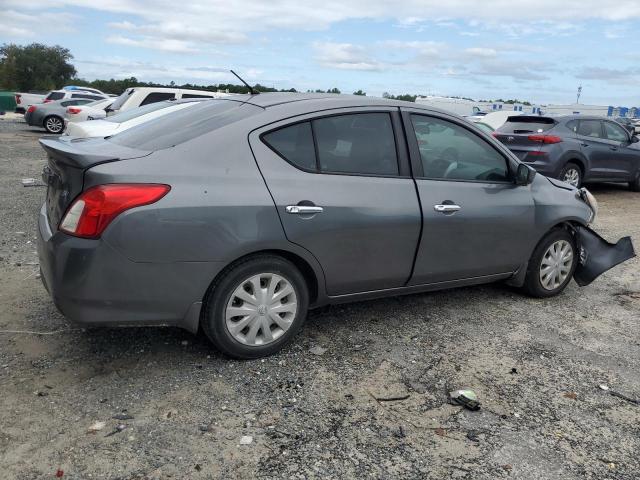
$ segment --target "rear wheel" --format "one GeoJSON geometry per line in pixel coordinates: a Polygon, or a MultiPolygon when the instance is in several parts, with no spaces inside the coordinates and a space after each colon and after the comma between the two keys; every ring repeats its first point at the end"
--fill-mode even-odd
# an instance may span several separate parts
{"type": "Polygon", "coordinates": [[[574,163],[570,162],[565,165],[561,172],[559,179],[577,188],[580,188],[582,184],[582,171],[580,167],[574,163]]]}
{"type": "Polygon", "coordinates": [[[530,259],[523,289],[532,296],[542,298],[554,296],[562,292],[570,282],[578,262],[578,257],[574,237],[565,229],[555,229],[547,234],[536,247],[530,259]]]}
{"type": "Polygon", "coordinates": [[[43,124],[44,128],[48,133],[57,134],[61,133],[64,128],[64,123],[63,119],[54,115],[52,115],[45,118],[43,124]]]}
{"type": "Polygon", "coordinates": [[[292,263],[280,257],[272,255],[261,255],[248,258],[231,267],[212,286],[209,292],[201,322],[202,329],[211,341],[220,351],[234,358],[249,359],[271,355],[279,350],[291,340],[300,329],[306,319],[309,295],[304,277],[292,263]]]}

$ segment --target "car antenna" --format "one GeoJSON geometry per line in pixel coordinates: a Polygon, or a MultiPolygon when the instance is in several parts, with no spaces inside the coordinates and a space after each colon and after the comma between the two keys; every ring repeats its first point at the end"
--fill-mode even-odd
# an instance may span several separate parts
{"type": "Polygon", "coordinates": [[[252,87],[243,79],[235,72],[232,70],[229,71],[238,78],[249,90],[249,91],[252,95],[256,95],[260,93],[257,91],[252,87]]]}

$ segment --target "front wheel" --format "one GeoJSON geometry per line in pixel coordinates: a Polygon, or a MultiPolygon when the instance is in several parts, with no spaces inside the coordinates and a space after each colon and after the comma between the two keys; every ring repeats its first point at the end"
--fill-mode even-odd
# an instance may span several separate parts
{"type": "Polygon", "coordinates": [[[582,184],[582,171],[579,166],[574,163],[570,162],[565,165],[560,174],[559,179],[577,188],[580,188],[582,184]]]}
{"type": "Polygon", "coordinates": [[[640,192],[640,173],[639,171],[636,175],[635,179],[630,182],[629,183],[629,189],[635,192],[640,192]]]}
{"type": "Polygon", "coordinates": [[[57,134],[61,133],[64,128],[64,121],[59,116],[52,115],[45,118],[43,125],[45,129],[48,133],[57,134]]]}
{"type": "Polygon", "coordinates": [[[212,343],[221,351],[231,357],[241,359],[252,359],[270,355],[278,351],[292,339],[302,326],[306,318],[309,299],[308,291],[304,277],[292,263],[280,257],[272,255],[260,255],[245,259],[233,266],[214,282],[210,289],[201,322],[203,330],[212,343]]]}
{"type": "Polygon", "coordinates": [[[554,296],[562,292],[566,287],[573,276],[578,260],[577,251],[575,241],[571,233],[563,229],[556,229],[547,234],[536,247],[530,259],[523,289],[531,296],[542,298],[554,296]]]}

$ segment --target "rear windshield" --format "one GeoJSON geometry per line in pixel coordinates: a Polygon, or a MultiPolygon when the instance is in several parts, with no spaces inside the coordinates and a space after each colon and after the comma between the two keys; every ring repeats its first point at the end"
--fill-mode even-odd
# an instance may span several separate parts
{"type": "Polygon", "coordinates": [[[124,104],[134,91],[134,90],[135,89],[131,88],[129,89],[124,91],[114,102],[111,107],[111,110],[119,110],[122,106],[124,104]]]}
{"type": "Polygon", "coordinates": [[[169,107],[177,103],[173,101],[165,101],[150,104],[140,107],[126,110],[122,112],[108,117],[104,120],[111,122],[116,123],[122,123],[145,114],[162,109],[169,107]]]}
{"type": "Polygon", "coordinates": [[[59,100],[63,98],[64,98],[65,94],[64,92],[50,92],[46,98],[48,100],[59,100]]]}
{"type": "Polygon", "coordinates": [[[135,149],[153,151],[175,146],[215,130],[226,126],[260,112],[261,108],[250,104],[226,100],[213,100],[205,102],[199,102],[193,107],[180,110],[139,125],[109,138],[112,142],[135,149]]]}
{"type": "Polygon", "coordinates": [[[532,117],[522,116],[511,116],[507,120],[497,131],[503,133],[512,133],[516,134],[521,133],[541,133],[553,128],[556,123],[554,119],[548,117],[530,116],[532,117]]]}

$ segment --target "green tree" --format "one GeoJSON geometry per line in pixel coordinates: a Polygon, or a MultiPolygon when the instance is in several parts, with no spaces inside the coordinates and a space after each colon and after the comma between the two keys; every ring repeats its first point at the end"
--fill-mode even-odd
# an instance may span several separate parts
{"type": "Polygon", "coordinates": [[[366,92],[364,92],[360,89],[358,90],[354,92],[353,91],[353,95],[366,96],[366,92]]]}
{"type": "Polygon", "coordinates": [[[73,57],[68,49],[58,46],[48,46],[37,43],[24,46],[13,44],[3,44],[0,48],[0,87],[10,90],[22,91],[39,90],[49,90],[62,87],[77,73],[70,61],[73,57]]]}

